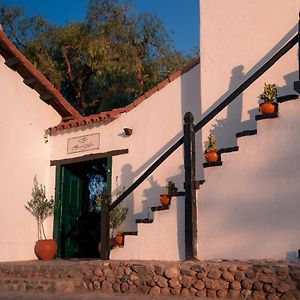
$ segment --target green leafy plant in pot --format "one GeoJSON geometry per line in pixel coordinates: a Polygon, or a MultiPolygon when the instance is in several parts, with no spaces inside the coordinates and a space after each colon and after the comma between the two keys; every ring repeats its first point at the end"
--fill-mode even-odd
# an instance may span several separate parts
{"type": "Polygon", "coordinates": [[[216,139],[215,135],[211,134],[208,136],[209,144],[207,148],[204,152],[205,157],[207,162],[214,162],[218,161],[219,157],[218,150],[216,143],[216,139]]]}
{"type": "Polygon", "coordinates": [[[269,84],[265,83],[264,88],[264,92],[260,95],[260,99],[264,102],[259,104],[260,110],[262,114],[269,114],[273,113],[277,111],[278,105],[276,102],[277,94],[277,88],[275,84],[269,84]]]}
{"type": "Polygon", "coordinates": [[[38,259],[45,260],[49,260],[53,259],[57,251],[57,242],[53,239],[47,239],[44,228],[43,224],[46,218],[53,214],[54,206],[54,200],[52,196],[47,200],[45,186],[39,184],[36,175],[34,178],[34,185],[32,189],[32,196],[31,200],[26,203],[25,208],[36,218],[38,230],[38,240],[35,245],[34,251],[38,259]]]}
{"type": "MultiPolygon", "coordinates": [[[[122,223],[123,223],[127,216],[128,211],[128,207],[126,207],[121,203],[112,210],[109,214],[110,237],[110,248],[112,248],[116,246],[123,246],[124,240],[123,231],[119,229],[117,234],[115,237],[115,232],[117,228],[119,228],[122,223]]],[[[117,198],[124,192],[125,188],[124,185],[122,189],[121,190],[118,181],[118,175],[116,178],[116,198],[117,198]]],[[[96,203],[101,209],[101,204],[102,196],[104,195],[98,195],[96,199],[96,203]]],[[[110,203],[112,202],[112,198],[110,195],[110,203]]]]}
{"type": "Polygon", "coordinates": [[[177,193],[178,189],[173,181],[168,181],[166,187],[167,194],[161,194],[160,197],[160,201],[162,205],[162,206],[166,206],[170,205],[172,196],[176,193],[177,193]]]}

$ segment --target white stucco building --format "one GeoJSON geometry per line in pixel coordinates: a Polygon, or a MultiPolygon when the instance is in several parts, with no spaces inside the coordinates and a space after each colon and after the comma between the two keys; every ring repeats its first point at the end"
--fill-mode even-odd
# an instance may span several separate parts
{"type": "MultiPolygon", "coordinates": [[[[48,196],[55,195],[56,205],[54,218],[47,219],[47,232],[58,240],[60,257],[98,257],[99,216],[91,207],[88,185],[92,177],[101,174],[114,198],[118,186],[127,188],[158,158],[183,135],[183,116],[190,110],[197,122],[210,112],[297,34],[300,4],[298,0],[227,0],[200,0],[200,60],[173,74],[127,106],[87,117],[80,116],[42,74],[15,48],[0,30],[0,78],[2,102],[1,120],[4,145],[1,149],[1,159],[4,172],[1,181],[0,220],[0,261],[34,259],[33,246],[36,239],[35,220],[23,207],[30,198],[34,174],[46,187],[48,196]],[[128,136],[123,128],[133,129],[128,136]],[[264,17],[267,10],[272,19],[264,17]],[[49,136],[44,137],[45,129],[49,136]]],[[[196,136],[196,174],[198,180],[206,179],[197,192],[197,258],[202,259],[230,258],[241,259],[269,258],[273,259],[296,258],[296,252],[300,248],[299,187],[300,169],[298,132],[300,128],[300,102],[293,95],[290,101],[279,104],[278,118],[255,121],[255,115],[259,115],[258,100],[265,82],[277,84],[279,97],[294,94],[293,85],[299,79],[297,46],[295,46],[209,123],[196,136]],[[203,153],[209,132],[215,133],[219,148],[239,146],[238,151],[222,154],[222,166],[203,168],[203,153]],[[237,138],[235,133],[257,129],[257,134],[237,138]],[[286,149],[290,158],[284,157],[286,149]]],[[[111,259],[155,259],[176,260],[185,258],[184,197],[174,197],[170,209],[152,212],[151,207],[159,207],[159,195],[164,192],[167,181],[173,180],[182,192],[184,187],[183,147],[180,147],[132,193],[123,202],[130,209],[122,227],[127,233],[124,247],[111,250],[111,259]],[[138,218],[143,223],[135,223],[138,218]]]]}

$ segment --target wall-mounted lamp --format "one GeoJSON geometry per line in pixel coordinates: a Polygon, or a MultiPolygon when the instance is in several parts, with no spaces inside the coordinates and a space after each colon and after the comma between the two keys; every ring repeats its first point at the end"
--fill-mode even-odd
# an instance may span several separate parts
{"type": "Polygon", "coordinates": [[[131,135],[133,130],[130,128],[125,128],[123,129],[126,136],[130,136],[131,135]]]}

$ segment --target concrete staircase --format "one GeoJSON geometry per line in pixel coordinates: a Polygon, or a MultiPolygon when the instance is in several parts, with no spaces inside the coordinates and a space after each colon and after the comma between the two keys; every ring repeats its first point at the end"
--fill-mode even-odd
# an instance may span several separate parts
{"type": "MultiPolygon", "coordinates": [[[[300,194],[299,180],[300,176],[300,143],[296,142],[299,138],[300,128],[300,102],[297,94],[278,98],[279,106],[279,111],[270,115],[256,115],[257,129],[252,128],[236,134],[238,146],[221,149],[221,161],[210,164],[205,163],[205,182],[197,193],[198,217],[198,258],[205,259],[227,258],[232,259],[259,259],[266,258],[267,252],[272,259],[296,258],[296,251],[300,247],[299,238],[300,219],[298,215],[300,208],[300,201],[291,195],[300,194]]],[[[125,236],[124,248],[114,248],[110,255],[110,259],[152,259],[173,260],[184,259],[184,200],[179,197],[173,200],[169,210],[161,210],[154,209],[154,215],[144,219],[137,220],[138,226],[138,231],[125,236]]]]}
{"type": "Polygon", "coordinates": [[[118,247],[111,250],[110,255],[110,259],[122,259],[127,260],[132,259],[155,260],[184,260],[184,216],[182,212],[184,211],[184,201],[182,197],[173,197],[170,207],[164,207],[160,206],[151,208],[152,215],[145,219],[140,219],[136,220],[138,230],[136,235],[125,235],[124,244],[123,248],[118,247]],[[157,247],[157,243],[159,243],[160,247],[157,247]],[[164,252],[160,250],[164,248],[164,252]]]}

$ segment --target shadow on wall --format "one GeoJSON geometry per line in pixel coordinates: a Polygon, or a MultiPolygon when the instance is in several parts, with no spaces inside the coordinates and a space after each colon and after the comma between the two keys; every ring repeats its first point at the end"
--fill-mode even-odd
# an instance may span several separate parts
{"type": "Polygon", "coordinates": [[[298,258],[298,252],[296,251],[288,251],[286,254],[286,259],[289,260],[297,260],[298,258]]]}
{"type": "MultiPolygon", "coordinates": [[[[131,230],[136,227],[135,222],[136,218],[145,218],[150,216],[151,207],[160,205],[159,199],[159,195],[165,191],[165,186],[161,186],[158,182],[162,181],[152,175],[146,181],[147,188],[143,189],[142,199],[136,199],[133,194],[129,195],[125,201],[125,205],[129,208],[128,216],[125,221],[124,225],[131,230]],[[142,201],[142,211],[135,214],[135,201],[142,201]]],[[[191,111],[198,120],[200,115],[199,86],[200,79],[199,76],[199,66],[195,66],[191,71],[186,73],[180,78],[181,82],[181,102],[182,116],[181,123],[183,127],[183,117],[186,112],[191,111]]],[[[134,170],[131,164],[124,165],[121,171],[121,176],[120,176],[122,185],[128,187],[157,159],[177,141],[183,136],[183,130],[180,130],[174,137],[170,137],[169,141],[164,144],[156,153],[143,164],[134,170]]],[[[183,155],[181,159],[176,160],[170,168],[170,177],[165,179],[165,184],[170,180],[174,181],[181,191],[183,188],[184,176],[183,163],[183,155]]],[[[184,233],[184,202],[179,197],[178,200],[173,202],[177,207],[177,214],[179,238],[180,255],[183,259],[184,253],[184,249],[182,249],[182,244],[184,244],[184,236],[182,233],[182,229],[184,233]]],[[[197,145],[197,150],[201,149],[201,144],[200,141],[197,145]]],[[[172,155],[167,159],[172,160],[172,155]]]]}
{"type": "MultiPolygon", "coordinates": [[[[219,147],[231,147],[237,145],[237,140],[235,134],[239,131],[256,129],[255,115],[260,114],[258,109],[260,101],[260,93],[257,97],[257,107],[254,108],[248,111],[249,117],[247,121],[242,121],[243,93],[242,93],[228,106],[227,111],[227,118],[220,119],[216,119],[216,123],[212,124],[212,128],[210,130],[210,134],[215,134],[219,147]]],[[[291,93],[294,83],[297,80],[298,72],[293,72],[285,75],[284,77],[286,84],[281,87],[277,87],[278,91],[278,96],[283,96],[291,93]]],[[[237,85],[237,83],[242,82],[245,78],[243,71],[244,67],[242,66],[237,66],[232,70],[232,74],[229,87],[229,90],[233,90],[237,85]]],[[[204,143],[206,148],[208,145],[208,141],[204,143]]]]}
{"type": "MultiPolygon", "coordinates": [[[[172,205],[176,204],[177,218],[177,224],[178,242],[179,256],[180,260],[184,260],[185,258],[185,205],[185,198],[183,197],[177,197],[175,202],[174,200],[172,204],[172,205]]],[[[184,165],[180,165],[182,166],[179,166],[180,173],[178,175],[170,177],[167,178],[167,181],[173,181],[176,185],[179,188],[184,180],[184,165]]]]}
{"type": "MultiPolygon", "coordinates": [[[[148,218],[150,219],[155,218],[155,214],[159,214],[159,212],[152,213],[151,207],[160,205],[160,194],[166,193],[166,187],[158,184],[157,179],[156,181],[152,175],[148,179],[150,186],[149,188],[144,190],[142,203],[143,205],[142,212],[134,215],[134,219],[143,218],[148,218]]],[[[177,213],[176,217],[177,221],[177,225],[176,232],[177,230],[178,243],[179,255],[180,259],[185,259],[184,242],[184,198],[180,197],[173,197],[172,199],[171,206],[175,205],[177,209],[176,208],[177,213]]],[[[183,165],[179,166],[180,174],[166,178],[166,185],[168,181],[173,181],[176,186],[181,186],[182,182],[183,174],[184,170],[183,165]]],[[[170,228],[166,228],[166,230],[170,230],[170,228]]]]}
{"type": "MultiPolygon", "coordinates": [[[[133,220],[134,201],[134,197],[132,192],[126,198],[123,203],[123,205],[129,208],[128,211],[127,216],[125,220],[122,225],[122,227],[131,228],[136,228],[135,220],[133,220]]],[[[121,185],[127,188],[132,184],[136,175],[134,171],[132,169],[132,165],[130,164],[126,164],[122,167],[121,172],[121,178],[120,182],[123,184],[121,185]]]]}
{"type": "MultiPolygon", "coordinates": [[[[136,218],[148,218],[150,219],[155,218],[155,214],[159,214],[159,212],[152,213],[151,208],[152,207],[160,206],[160,194],[166,193],[166,187],[159,185],[157,181],[155,180],[153,176],[150,176],[148,180],[150,184],[149,188],[144,190],[143,195],[143,199],[142,201],[143,205],[142,212],[133,216],[136,218]]],[[[171,205],[176,205],[177,216],[175,216],[177,225],[177,231],[179,255],[180,259],[185,259],[184,242],[184,197],[175,197],[171,203],[171,205]]],[[[179,166],[180,174],[166,178],[166,185],[168,181],[173,181],[178,188],[182,185],[182,179],[184,175],[184,169],[183,165],[179,166]]]]}
{"type": "MultiPolygon", "coordinates": [[[[286,84],[283,87],[277,86],[278,96],[284,96],[290,94],[297,93],[293,91],[293,88],[294,82],[298,80],[298,70],[294,72],[290,73],[283,76],[284,79],[286,84]]],[[[260,95],[257,95],[257,108],[252,109],[248,111],[249,117],[247,121],[242,122],[243,125],[242,125],[244,129],[256,129],[257,122],[254,123],[255,117],[259,112],[258,108],[260,102],[261,104],[260,95]]],[[[277,84],[275,82],[271,82],[269,83],[273,83],[277,84]]]]}
{"type": "MultiPolygon", "coordinates": [[[[134,171],[131,164],[126,164],[122,167],[121,172],[121,184],[127,188],[133,184],[138,177],[141,176],[144,171],[166,151],[181,137],[181,132],[176,135],[176,136],[172,138],[164,145],[160,149],[157,153],[156,153],[143,164],[138,168],[134,171]]],[[[147,191],[147,198],[152,199],[150,204],[143,203],[143,212],[136,214],[134,214],[135,208],[135,201],[142,201],[142,199],[134,199],[134,192],[129,195],[124,201],[125,206],[129,208],[128,214],[123,226],[131,230],[133,230],[137,228],[135,221],[136,218],[145,218],[148,213],[148,207],[150,207],[151,203],[157,201],[154,199],[159,199],[159,194],[162,192],[157,193],[156,187],[151,190],[147,191]]],[[[154,179],[147,178],[151,184],[154,183],[154,179]]],[[[140,187],[144,185],[142,184],[140,187]]]]}
{"type": "Polygon", "coordinates": [[[163,193],[164,191],[164,187],[160,186],[153,176],[150,176],[148,179],[150,186],[148,189],[144,189],[143,193],[142,206],[142,212],[135,215],[136,218],[147,218],[152,219],[152,216],[151,207],[160,205],[159,195],[163,193]]]}
{"type": "MultiPolygon", "coordinates": [[[[289,259],[295,259],[297,246],[293,249],[294,245],[299,245],[299,215],[300,203],[295,195],[299,195],[298,173],[300,165],[299,159],[297,159],[300,147],[298,144],[290,151],[291,157],[287,161],[284,151],[279,152],[275,159],[267,159],[257,156],[253,159],[249,159],[243,165],[238,161],[230,167],[230,172],[220,171],[218,179],[221,183],[218,187],[218,191],[206,195],[202,202],[198,212],[205,228],[202,232],[205,237],[205,246],[209,245],[206,255],[211,255],[211,257],[244,259],[253,258],[279,258],[285,256],[289,259]]],[[[273,153],[276,137],[273,142],[262,145],[266,153],[273,153]]],[[[216,184],[210,180],[205,183],[207,191],[213,190],[216,184]]],[[[289,143],[290,135],[283,136],[282,145],[289,143]]],[[[263,130],[260,134],[267,134],[263,130]]],[[[297,135],[296,130],[293,135],[297,135]]]]}
{"type": "MultiPolygon", "coordinates": [[[[212,124],[212,128],[210,130],[210,134],[214,134],[218,143],[218,146],[224,148],[222,147],[236,146],[237,142],[235,135],[235,130],[241,128],[242,116],[243,98],[243,94],[240,94],[227,108],[227,118],[219,119],[215,119],[216,123],[212,124]]],[[[245,66],[240,65],[232,69],[232,72],[229,87],[230,91],[234,90],[239,84],[245,80],[245,75],[243,71],[245,66]]],[[[208,143],[207,141],[205,147],[208,147],[208,143]]]]}
{"type": "MultiPolygon", "coordinates": [[[[296,71],[291,73],[290,73],[283,76],[284,79],[286,83],[285,85],[281,87],[277,87],[278,91],[278,96],[283,96],[291,93],[291,91],[293,88],[294,82],[300,80],[298,79],[299,73],[300,72],[296,71]]],[[[294,93],[296,93],[295,91],[294,93]]]]}
{"type": "MultiPolygon", "coordinates": [[[[248,111],[249,115],[249,120],[241,122],[242,114],[242,106],[243,97],[241,93],[227,108],[227,119],[216,119],[216,123],[212,125],[211,133],[216,135],[217,143],[220,148],[235,146],[237,142],[235,136],[236,132],[248,129],[256,129],[255,116],[258,112],[256,108],[252,110],[248,111]]],[[[296,25],[261,59],[261,60],[244,75],[243,69],[244,69],[243,65],[239,65],[233,68],[228,91],[223,94],[220,98],[216,100],[214,104],[203,113],[204,117],[210,112],[227,97],[245,80],[251,75],[260,67],[294,36],[297,33],[298,25],[296,25]]],[[[287,83],[284,87],[278,88],[278,95],[290,94],[293,89],[293,83],[298,76],[293,73],[287,75],[283,76],[287,83]]],[[[205,101],[205,99],[201,99],[201,101],[205,101]]]]}
{"type": "MultiPolygon", "coordinates": [[[[188,73],[181,77],[181,90],[182,120],[182,124],[184,124],[184,116],[187,112],[191,112],[194,117],[194,124],[198,123],[202,114],[201,111],[201,101],[200,97],[201,97],[200,93],[201,87],[200,77],[201,59],[199,65],[192,71],[193,73],[192,75],[188,73]],[[188,76],[193,76],[192,78],[188,78],[188,76]]],[[[202,169],[203,158],[202,131],[200,130],[195,136],[195,141],[196,163],[196,179],[202,179],[204,176],[203,167],[202,169]]],[[[181,181],[184,182],[184,172],[182,172],[183,176],[181,181]]],[[[185,160],[182,158],[182,162],[185,160]]]]}

